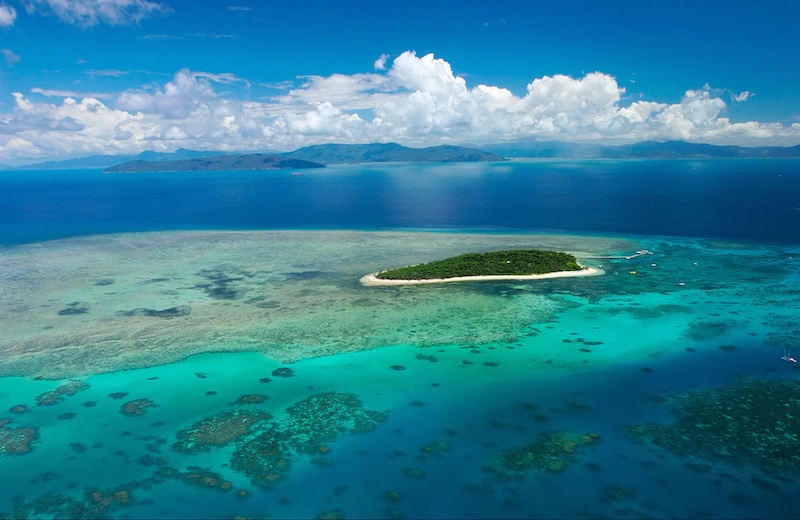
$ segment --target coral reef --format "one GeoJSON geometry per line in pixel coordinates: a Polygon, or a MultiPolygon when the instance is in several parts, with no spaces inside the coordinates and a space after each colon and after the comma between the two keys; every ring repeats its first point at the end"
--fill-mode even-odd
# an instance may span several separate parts
{"type": "Polygon", "coordinates": [[[235,451],[231,459],[231,467],[249,477],[253,482],[262,487],[269,488],[282,479],[285,473],[290,469],[291,465],[289,454],[284,446],[289,437],[276,426],[272,425],[270,429],[244,444],[235,451]]]}
{"type": "Polygon", "coordinates": [[[186,472],[178,472],[177,475],[182,481],[188,484],[208,489],[217,489],[224,492],[230,491],[232,487],[231,482],[227,480],[220,474],[206,468],[202,468],[197,466],[189,466],[186,472]]]}
{"type": "Polygon", "coordinates": [[[237,447],[231,459],[231,467],[247,476],[260,487],[269,488],[282,479],[291,466],[291,457],[298,453],[312,456],[314,464],[326,466],[330,464],[330,459],[320,456],[330,452],[329,443],[342,433],[368,432],[385,419],[384,413],[362,409],[362,403],[356,394],[330,392],[313,395],[288,407],[280,421],[272,423],[257,435],[237,447]]]}
{"type": "Polygon", "coordinates": [[[131,417],[143,415],[147,410],[149,408],[158,406],[151,399],[145,398],[134,400],[126,403],[121,406],[120,411],[123,415],[131,417]]]}
{"type": "Polygon", "coordinates": [[[414,467],[415,468],[404,468],[403,473],[408,479],[422,479],[427,475],[423,469],[414,467]]]}
{"type": "Polygon", "coordinates": [[[563,432],[550,435],[542,435],[539,439],[520,448],[505,452],[498,457],[486,470],[504,479],[511,478],[523,478],[528,471],[534,470],[540,472],[562,472],[568,468],[568,462],[574,460],[576,450],[599,439],[599,435],[595,433],[586,433],[563,432]]]}
{"type": "Polygon", "coordinates": [[[205,418],[195,423],[190,427],[177,433],[177,440],[172,446],[173,450],[185,453],[196,453],[224,446],[251,433],[255,425],[265,422],[271,418],[270,414],[260,411],[230,410],[205,418]]]}
{"type": "Polygon", "coordinates": [[[289,378],[294,376],[294,369],[286,367],[282,367],[276,369],[272,371],[271,375],[275,377],[289,378]]]}
{"type": "Polygon", "coordinates": [[[88,389],[89,385],[80,380],[70,380],[64,383],[63,383],[53,390],[38,395],[36,399],[38,406],[50,406],[61,402],[68,396],[72,396],[81,391],[88,389]]]}
{"type": "Polygon", "coordinates": [[[30,500],[16,502],[8,518],[41,518],[45,517],[54,518],[95,519],[110,518],[113,512],[119,508],[132,504],[135,500],[132,491],[147,484],[146,482],[134,482],[120,487],[107,490],[87,489],[82,499],[78,499],[61,493],[47,493],[30,500]]]}
{"type": "Polygon", "coordinates": [[[289,447],[302,453],[317,454],[325,441],[333,439],[341,433],[350,432],[368,432],[385,419],[382,413],[362,409],[362,401],[354,394],[334,392],[328,392],[311,396],[290,406],[286,410],[288,418],[283,426],[290,436],[289,447]]]}
{"type": "Polygon", "coordinates": [[[38,429],[31,427],[26,427],[22,426],[12,427],[10,419],[0,419],[0,455],[6,454],[15,455],[19,455],[29,453],[33,448],[33,444],[38,440],[39,436],[38,429]]]}
{"type": "Polygon", "coordinates": [[[438,441],[424,446],[420,449],[423,453],[430,454],[440,455],[445,452],[451,451],[452,447],[450,444],[444,441],[438,441]]]}
{"type": "Polygon", "coordinates": [[[766,380],[743,378],[736,383],[723,387],[691,392],[680,395],[671,400],[677,418],[673,424],[661,425],[634,426],[627,428],[631,434],[649,439],[655,444],[681,455],[688,455],[707,460],[721,460],[737,464],[747,464],[770,470],[800,469],[800,414],[792,411],[800,409],[800,381],[790,380],[766,380]]]}
{"type": "Polygon", "coordinates": [[[260,404],[269,398],[263,394],[246,394],[241,396],[236,400],[228,404],[230,405],[260,404]]]}
{"type": "Polygon", "coordinates": [[[403,494],[396,490],[390,490],[386,492],[385,491],[384,496],[387,501],[391,503],[397,503],[403,500],[403,494]]]}

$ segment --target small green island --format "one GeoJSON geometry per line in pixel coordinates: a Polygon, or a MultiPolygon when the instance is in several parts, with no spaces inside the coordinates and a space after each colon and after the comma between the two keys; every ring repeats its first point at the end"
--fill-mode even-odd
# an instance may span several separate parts
{"type": "Polygon", "coordinates": [[[535,250],[507,250],[484,253],[469,253],[438,261],[379,272],[362,278],[364,285],[387,285],[435,283],[454,281],[469,281],[549,278],[573,276],[584,276],[602,274],[600,269],[583,267],[572,254],[557,251],[535,250]]]}

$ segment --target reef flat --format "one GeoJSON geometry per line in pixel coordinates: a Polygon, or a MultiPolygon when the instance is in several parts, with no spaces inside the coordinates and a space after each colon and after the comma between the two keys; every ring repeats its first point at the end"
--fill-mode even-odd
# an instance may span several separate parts
{"type": "Polygon", "coordinates": [[[414,342],[419,345],[476,344],[513,338],[529,324],[548,320],[557,303],[543,294],[520,292],[500,301],[493,294],[464,288],[408,292],[400,290],[370,291],[357,283],[361,272],[390,262],[419,263],[468,249],[477,251],[542,244],[553,248],[599,252],[632,249],[628,241],[610,238],[533,235],[500,235],[434,234],[435,240],[420,241],[416,233],[298,232],[177,232],[92,236],[10,248],[0,251],[0,374],[59,378],[169,363],[194,354],[211,351],[257,351],[281,361],[408,343],[408,335],[397,323],[415,323],[414,342]]]}

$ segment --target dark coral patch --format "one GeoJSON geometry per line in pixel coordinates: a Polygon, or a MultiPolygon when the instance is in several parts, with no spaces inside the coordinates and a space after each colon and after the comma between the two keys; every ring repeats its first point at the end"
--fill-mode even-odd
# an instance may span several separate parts
{"type": "Polygon", "coordinates": [[[574,454],[584,446],[594,442],[600,437],[595,433],[588,433],[584,434],[568,432],[549,435],[541,435],[537,440],[519,448],[502,453],[486,470],[503,479],[522,478],[528,471],[551,472],[557,473],[566,470],[569,462],[575,459],[574,454]]]}
{"type": "Polygon", "coordinates": [[[663,425],[657,424],[629,427],[630,433],[650,439],[654,443],[678,454],[706,460],[721,460],[731,463],[758,466],[771,471],[800,469],[800,438],[796,435],[800,428],[800,414],[787,412],[800,408],[800,381],[790,380],[775,380],[743,379],[732,385],[687,393],[670,399],[677,416],[675,423],[663,425]]]}
{"type": "Polygon", "coordinates": [[[258,404],[264,402],[268,397],[262,394],[246,394],[241,396],[235,401],[228,403],[231,405],[258,404]]]}
{"type": "Polygon", "coordinates": [[[207,417],[195,423],[190,427],[177,433],[177,440],[172,446],[173,450],[185,453],[196,453],[224,446],[251,433],[256,426],[270,419],[271,415],[265,412],[258,411],[229,410],[218,414],[207,417]]]}
{"type": "Polygon", "coordinates": [[[88,389],[89,385],[79,380],[70,380],[60,385],[55,389],[51,391],[45,392],[37,396],[37,406],[50,406],[62,402],[66,397],[74,395],[79,392],[88,389]]]}
{"type": "Polygon", "coordinates": [[[146,398],[141,399],[134,400],[126,403],[121,406],[120,411],[123,415],[131,417],[144,415],[148,408],[159,406],[150,399],[146,398]]]}
{"type": "Polygon", "coordinates": [[[286,367],[282,367],[276,369],[271,372],[272,376],[277,377],[287,378],[295,376],[294,369],[286,367]]]}
{"type": "Polygon", "coordinates": [[[58,315],[64,316],[86,314],[88,311],[88,307],[81,306],[79,302],[74,302],[69,304],[64,308],[58,311],[58,315]]]}
{"type": "Polygon", "coordinates": [[[331,392],[313,395],[288,407],[284,417],[279,423],[269,423],[267,429],[261,424],[262,432],[238,446],[231,459],[231,466],[250,478],[255,484],[269,489],[282,479],[291,466],[291,457],[295,454],[305,454],[312,457],[311,462],[315,464],[329,465],[331,460],[323,456],[330,452],[330,443],[341,434],[372,431],[386,416],[381,412],[363,409],[361,400],[354,394],[331,392]]]}
{"type": "Polygon", "coordinates": [[[10,420],[6,419],[0,419],[0,455],[6,454],[13,455],[20,455],[28,453],[32,451],[34,443],[38,440],[39,436],[38,429],[32,427],[20,426],[12,426],[10,420]]]}

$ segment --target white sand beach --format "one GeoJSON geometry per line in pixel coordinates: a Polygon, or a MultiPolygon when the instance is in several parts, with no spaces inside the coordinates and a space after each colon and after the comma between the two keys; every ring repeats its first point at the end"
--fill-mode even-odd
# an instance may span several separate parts
{"type": "Polygon", "coordinates": [[[460,282],[491,281],[513,280],[518,281],[574,277],[597,276],[605,274],[604,270],[593,267],[587,267],[579,271],[563,271],[534,275],[503,275],[469,276],[457,277],[442,279],[393,280],[383,279],[378,278],[376,273],[370,274],[365,276],[360,279],[361,283],[366,286],[382,286],[415,285],[460,282]]]}

